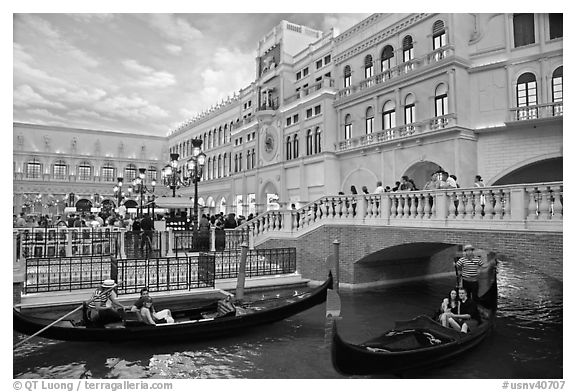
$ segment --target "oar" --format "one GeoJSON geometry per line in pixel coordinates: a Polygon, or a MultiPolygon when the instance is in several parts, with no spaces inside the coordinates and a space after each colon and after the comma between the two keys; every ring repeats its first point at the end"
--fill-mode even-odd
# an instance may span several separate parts
{"type": "MultiPolygon", "coordinates": [[[[14,345],[13,348],[14,349],[21,345],[27,341],[40,334],[72,314],[77,311],[83,308],[84,304],[83,304],[56,320],[40,330],[24,339],[14,345]]],[[[103,291],[102,294],[105,294],[114,289],[116,286],[103,291]]],[[[95,301],[93,299],[86,303],[89,304],[95,301]]]]}

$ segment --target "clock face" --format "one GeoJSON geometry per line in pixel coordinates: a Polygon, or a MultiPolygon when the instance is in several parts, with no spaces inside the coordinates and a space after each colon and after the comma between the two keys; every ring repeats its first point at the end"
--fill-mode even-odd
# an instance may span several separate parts
{"type": "Polygon", "coordinates": [[[263,151],[263,157],[266,161],[270,161],[274,158],[277,148],[276,136],[276,132],[273,126],[269,126],[264,130],[263,137],[263,145],[262,143],[263,151]]]}

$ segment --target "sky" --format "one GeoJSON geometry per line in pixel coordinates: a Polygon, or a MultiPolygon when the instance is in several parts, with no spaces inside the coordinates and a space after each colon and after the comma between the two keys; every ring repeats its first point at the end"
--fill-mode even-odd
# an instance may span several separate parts
{"type": "Polygon", "coordinates": [[[255,80],[255,60],[258,41],[275,27],[282,19],[326,32],[333,28],[337,36],[370,14],[295,14],[266,13],[232,14],[105,13],[81,14],[53,13],[13,13],[13,121],[37,124],[134,133],[163,136],[183,122],[231,96],[255,80]]]}

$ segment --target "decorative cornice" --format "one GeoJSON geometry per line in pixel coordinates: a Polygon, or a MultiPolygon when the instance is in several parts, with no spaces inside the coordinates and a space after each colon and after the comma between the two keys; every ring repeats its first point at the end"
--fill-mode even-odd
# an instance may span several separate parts
{"type": "MultiPolygon", "coordinates": [[[[391,36],[400,32],[417,23],[433,15],[429,13],[420,13],[418,14],[414,14],[400,21],[370,37],[346,51],[334,57],[334,63],[338,64],[363,51],[387,39],[391,36]]],[[[344,34],[348,34],[347,39],[351,34],[355,34],[366,27],[379,19],[384,14],[375,14],[373,18],[369,18],[360,23],[348,31],[344,34]],[[356,26],[360,27],[356,30],[356,26]],[[348,32],[352,32],[349,35],[348,32]]],[[[336,44],[340,36],[335,39],[336,44]]]]}

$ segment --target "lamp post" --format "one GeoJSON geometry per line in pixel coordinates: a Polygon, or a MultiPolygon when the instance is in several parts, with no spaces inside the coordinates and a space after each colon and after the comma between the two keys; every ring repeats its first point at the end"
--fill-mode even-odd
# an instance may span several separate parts
{"type": "Polygon", "coordinates": [[[152,196],[155,189],[156,181],[154,180],[151,181],[151,188],[148,187],[145,182],[146,178],[146,168],[139,168],[139,173],[137,177],[132,181],[132,187],[129,188],[129,192],[133,192],[139,194],[140,200],[140,205],[137,216],[140,217],[143,215],[143,201],[145,193],[150,193],[152,196]]]}
{"type": "Polygon", "coordinates": [[[122,191],[123,181],[123,177],[117,177],[117,185],[115,185],[113,189],[114,193],[114,195],[117,199],[117,209],[119,209],[123,199],[125,197],[125,193],[123,192],[122,191]]]}

